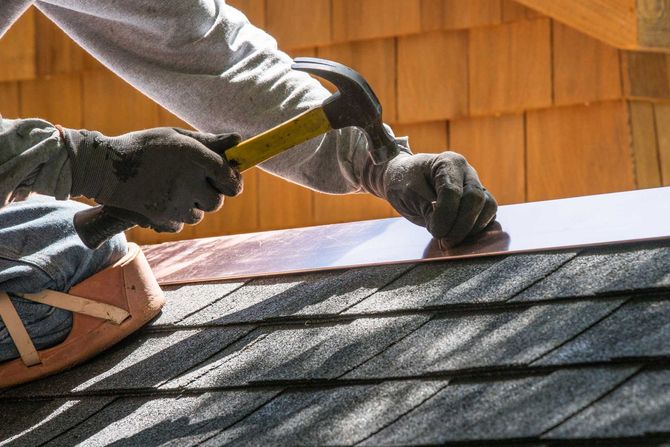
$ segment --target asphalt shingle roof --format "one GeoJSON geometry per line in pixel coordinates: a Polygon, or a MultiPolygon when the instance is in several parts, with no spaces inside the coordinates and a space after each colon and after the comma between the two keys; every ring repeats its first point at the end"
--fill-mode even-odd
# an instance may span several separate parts
{"type": "Polygon", "coordinates": [[[418,445],[485,443],[540,445],[576,445],[594,440],[607,444],[658,444],[670,434],[670,240],[584,249],[409,265],[396,265],[255,279],[166,287],[168,302],[160,318],[110,351],[73,370],[42,381],[0,392],[0,445],[206,445],[418,445]]]}

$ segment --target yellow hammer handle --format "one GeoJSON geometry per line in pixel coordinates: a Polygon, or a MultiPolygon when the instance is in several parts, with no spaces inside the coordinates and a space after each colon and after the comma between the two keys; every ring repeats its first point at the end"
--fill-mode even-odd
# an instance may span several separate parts
{"type": "Polygon", "coordinates": [[[326,132],[332,128],[322,108],[320,107],[305,112],[269,130],[240,143],[236,146],[225,151],[225,155],[231,165],[241,172],[246,170],[290,148],[326,132]]]}

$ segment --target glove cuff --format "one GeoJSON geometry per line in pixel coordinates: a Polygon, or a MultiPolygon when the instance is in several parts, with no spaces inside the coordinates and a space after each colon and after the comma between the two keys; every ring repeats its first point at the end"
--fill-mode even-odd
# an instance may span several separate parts
{"type": "Polygon", "coordinates": [[[387,169],[388,162],[376,165],[369,154],[365,160],[362,171],[360,180],[362,189],[366,192],[374,195],[380,198],[386,199],[384,184],[384,175],[387,169]]]}
{"type": "Polygon", "coordinates": [[[406,139],[395,139],[398,143],[399,153],[392,159],[380,164],[375,165],[369,153],[364,162],[360,180],[362,189],[367,192],[383,199],[388,200],[386,193],[385,181],[385,177],[389,164],[395,159],[412,155],[412,153],[408,147],[406,139]]]}
{"type": "Polygon", "coordinates": [[[72,170],[72,177],[71,196],[83,196],[94,200],[100,203],[104,203],[106,199],[112,196],[115,183],[108,179],[112,166],[111,153],[106,137],[100,133],[85,130],[59,129],[62,133],[71,162],[72,170]]]}

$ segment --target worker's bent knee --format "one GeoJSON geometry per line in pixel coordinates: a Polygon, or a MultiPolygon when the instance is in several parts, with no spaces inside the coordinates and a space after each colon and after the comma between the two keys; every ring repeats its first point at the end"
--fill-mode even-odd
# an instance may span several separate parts
{"type": "Polygon", "coordinates": [[[127,252],[126,238],[121,234],[113,238],[95,250],[87,248],[81,241],[76,233],[72,221],[74,215],[78,210],[86,209],[87,205],[72,201],[60,201],[42,196],[35,196],[26,201],[14,203],[0,210],[0,290],[15,293],[25,293],[36,292],[45,288],[66,291],[74,285],[118,260],[127,252]]]}
{"type": "MultiPolygon", "coordinates": [[[[8,292],[17,311],[36,348],[43,349],[56,345],[66,338],[72,326],[72,314],[68,311],[21,299],[18,295],[25,293],[32,293],[47,289],[66,291],[86,278],[121,258],[127,251],[125,238],[121,234],[94,250],[88,249],[79,239],[74,229],[72,221],[75,213],[87,206],[71,201],[60,201],[41,196],[35,196],[26,201],[14,203],[0,210],[0,291],[8,292]]],[[[17,358],[18,354],[13,342],[4,330],[4,325],[0,319],[0,362],[17,358]]]]}

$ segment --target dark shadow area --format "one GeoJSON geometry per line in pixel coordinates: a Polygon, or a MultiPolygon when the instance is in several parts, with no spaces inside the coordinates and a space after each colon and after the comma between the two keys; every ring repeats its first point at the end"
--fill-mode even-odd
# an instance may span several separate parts
{"type": "Polygon", "coordinates": [[[312,273],[252,280],[243,287],[224,297],[190,318],[183,320],[183,324],[228,324],[244,322],[255,322],[267,320],[280,320],[300,315],[318,317],[336,315],[363,300],[394,281],[413,267],[412,265],[391,265],[347,270],[339,272],[312,273]],[[295,284],[287,288],[286,284],[295,284]]]}

